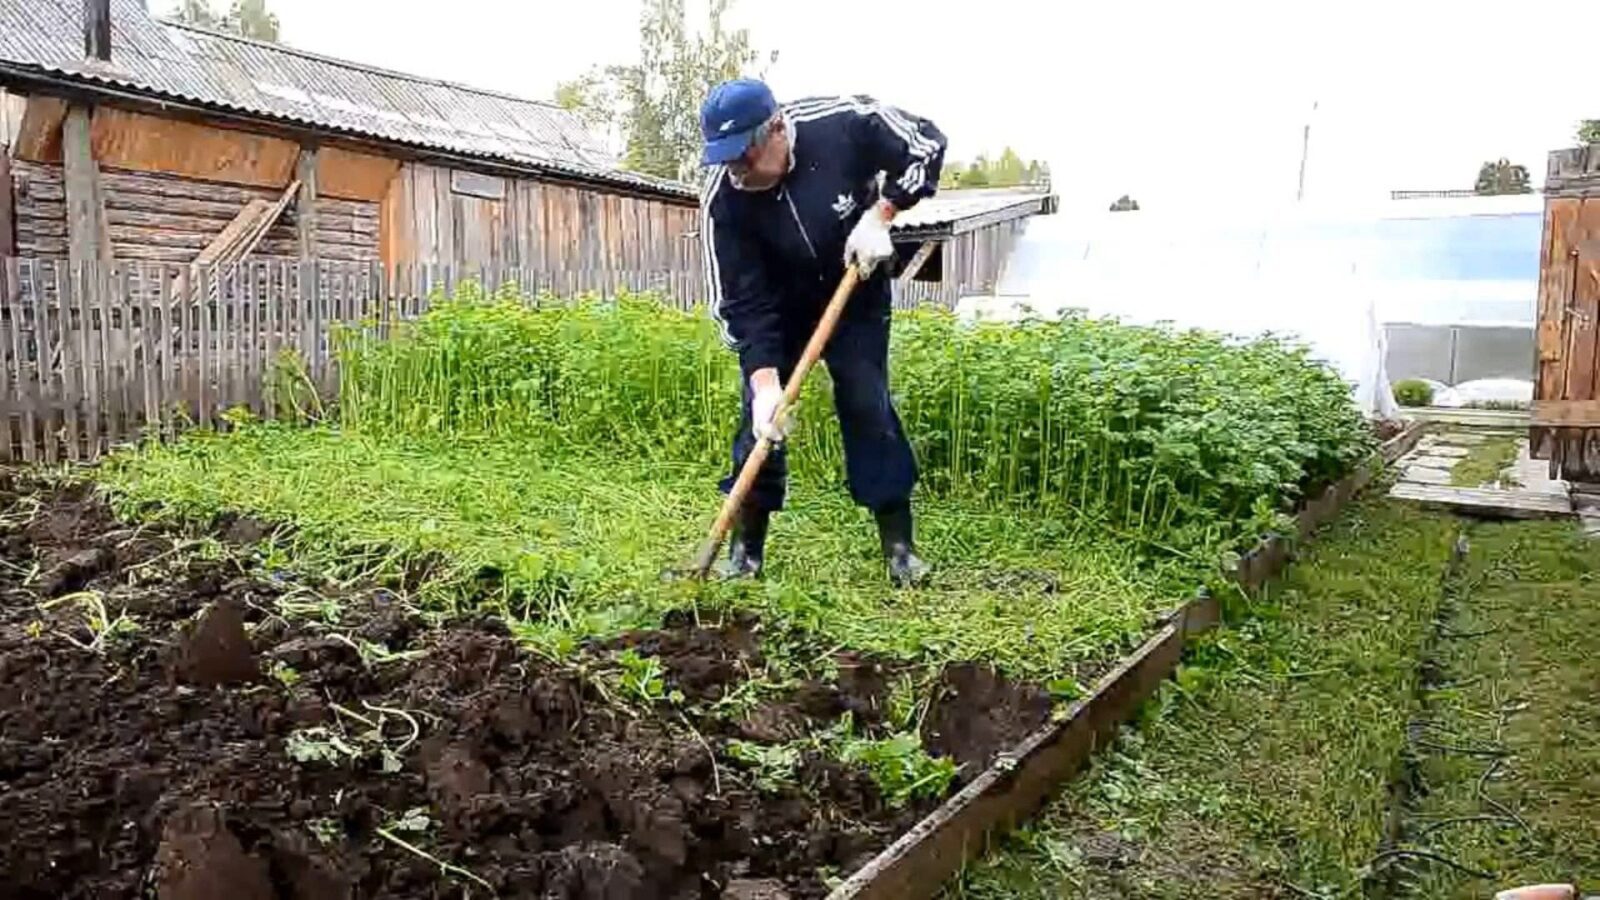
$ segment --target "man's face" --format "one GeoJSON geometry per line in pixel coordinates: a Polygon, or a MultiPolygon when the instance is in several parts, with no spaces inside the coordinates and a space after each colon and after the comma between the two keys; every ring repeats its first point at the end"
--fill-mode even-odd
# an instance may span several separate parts
{"type": "Polygon", "coordinates": [[[789,170],[789,144],[784,122],[780,117],[765,127],[765,135],[759,135],[742,157],[729,164],[729,169],[742,185],[749,189],[762,190],[776,185],[789,170]]]}

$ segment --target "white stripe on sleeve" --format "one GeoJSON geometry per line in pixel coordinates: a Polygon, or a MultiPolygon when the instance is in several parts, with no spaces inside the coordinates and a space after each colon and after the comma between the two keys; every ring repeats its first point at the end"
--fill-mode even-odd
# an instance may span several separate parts
{"type": "Polygon", "coordinates": [[[710,313],[724,343],[733,348],[736,343],[722,314],[723,290],[720,273],[720,264],[717,257],[715,235],[715,223],[711,211],[716,196],[726,178],[726,167],[718,165],[710,170],[708,181],[701,198],[701,227],[704,262],[710,313]]]}

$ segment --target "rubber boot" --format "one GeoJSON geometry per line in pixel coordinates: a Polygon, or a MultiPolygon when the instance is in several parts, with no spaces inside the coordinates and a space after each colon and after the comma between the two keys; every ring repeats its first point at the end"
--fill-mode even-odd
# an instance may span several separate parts
{"type": "Polygon", "coordinates": [[[735,520],[730,539],[729,556],[720,573],[727,578],[757,578],[761,573],[764,560],[764,550],[770,519],[770,511],[755,509],[747,504],[741,508],[735,520]]]}
{"type": "Polygon", "coordinates": [[[891,582],[898,587],[914,586],[924,580],[929,572],[929,566],[918,557],[914,548],[913,519],[909,502],[875,512],[877,522],[881,543],[891,582]]]}

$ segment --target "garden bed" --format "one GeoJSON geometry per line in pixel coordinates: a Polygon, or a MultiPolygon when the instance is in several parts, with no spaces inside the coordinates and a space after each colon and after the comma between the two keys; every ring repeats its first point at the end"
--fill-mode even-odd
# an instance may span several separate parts
{"type": "MultiPolygon", "coordinates": [[[[1312,490],[1299,524],[1330,516],[1371,471],[1351,468],[1374,445],[1337,379],[1285,345],[1086,321],[968,330],[937,314],[896,321],[896,392],[925,475],[918,502],[920,545],[937,566],[933,582],[909,591],[888,588],[866,516],[845,498],[824,384],[810,390],[791,454],[792,498],[775,523],[768,577],[760,583],[662,584],[657,574],[693,548],[709,516],[729,425],[731,362],[706,323],[646,305],[541,309],[471,299],[444,303],[390,341],[346,335],[338,413],[308,425],[251,421],[118,455],[98,475],[123,522],[81,536],[14,562],[4,616],[21,649],[43,647],[87,680],[135,678],[135,686],[224,722],[209,751],[121,808],[116,778],[103,776],[63,818],[72,846],[123,878],[174,870],[168,823],[195,821],[287,897],[308,865],[360,896],[430,896],[483,879],[506,895],[804,897],[871,886],[877,897],[924,894],[972,849],[970,840],[1027,811],[1172,668],[1185,636],[1216,618],[1215,602],[1180,605],[1246,535],[1296,528],[1283,512],[1312,490]],[[235,606],[255,668],[242,689],[196,690],[184,661],[194,618],[235,606]],[[161,590],[131,630],[115,616],[160,571],[181,581],[190,566],[225,563],[236,576],[222,600],[161,590]],[[887,851],[900,882],[854,871],[952,793],[962,840],[917,844],[918,829],[887,851]],[[273,791],[236,795],[223,746],[238,748],[273,791]],[[64,564],[110,542],[117,566],[59,580],[64,564]],[[549,695],[533,726],[505,725],[504,710],[549,695]],[[600,824],[568,834],[557,825],[594,807],[600,824]],[[330,651],[295,664],[279,657],[307,641],[330,651]],[[108,821],[129,844],[101,854],[108,821]],[[152,555],[121,560],[148,539],[152,555]]],[[[86,495],[42,492],[42,504],[18,497],[11,517],[31,529],[51,503],[91,504],[86,495]]],[[[1244,556],[1239,576],[1280,564],[1288,545],[1277,539],[1244,556]]],[[[82,698],[103,720],[129,720],[129,693],[82,698]]],[[[97,733],[76,718],[62,752],[79,755],[97,733]]],[[[285,411],[313,408],[278,371],[285,411]]],[[[30,693],[44,721],[69,714],[30,693]]]]}
{"type": "MultiPolygon", "coordinates": [[[[150,884],[162,898],[241,897],[435,897],[482,890],[500,896],[627,897],[807,897],[824,893],[826,872],[843,870],[903,831],[942,791],[893,797],[882,786],[951,775],[892,746],[894,671],[869,659],[840,653],[828,660],[827,673],[747,698],[739,694],[765,667],[757,621],[672,621],[666,629],[627,632],[557,663],[525,651],[496,618],[431,621],[381,587],[328,584],[288,575],[251,552],[264,530],[251,520],[222,520],[209,530],[188,532],[124,524],[86,486],[8,480],[0,494],[0,788],[0,830],[10,847],[0,862],[0,895],[19,898],[140,896],[150,884]],[[834,743],[782,744],[820,732],[834,743]],[[793,751],[761,757],[773,745],[793,751]]],[[[1038,720],[1049,698],[968,666],[946,673],[951,688],[924,715],[949,758],[984,758],[1011,738],[996,708],[1038,720]]]]}

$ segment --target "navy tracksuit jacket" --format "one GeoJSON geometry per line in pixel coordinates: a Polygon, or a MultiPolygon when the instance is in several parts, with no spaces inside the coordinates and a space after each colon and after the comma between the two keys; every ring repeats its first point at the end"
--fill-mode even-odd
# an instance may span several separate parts
{"type": "MultiPolygon", "coordinates": [[[[792,150],[792,170],[776,187],[759,192],[740,189],[723,166],[710,169],[702,198],[701,225],[713,314],[727,343],[739,353],[744,384],[742,416],[733,444],[732,473],[721,484],[726,493],[755,442],[750,426],[751,372],[775,366],[785,383],[843,273],[844,245],[857,220],[883,196],[903,211],[936,191],[946,144],[945,136],[930,122],[863,96],[803,100],[783,106],[792,150]]],[[[907,503],[917,476],[913,455],[889,396],[887,364],[891,292],[887,263],[857,288],[823,356],[832,380],[846,458],[847,481],[854,501],[875,511],[907,503]]],[[[786,460],[780,447],[768,459],[747,502],[768,511],[782,508],[785,492],[786,460]]]]}

